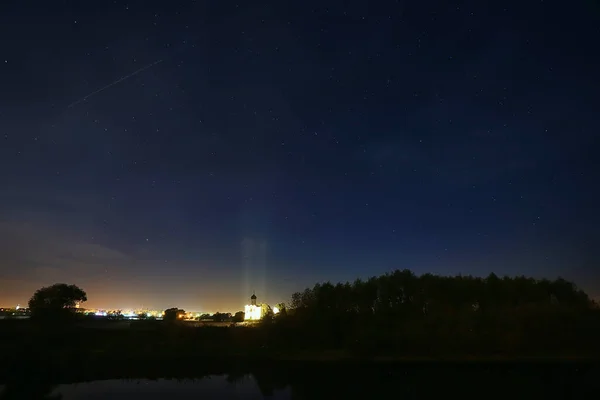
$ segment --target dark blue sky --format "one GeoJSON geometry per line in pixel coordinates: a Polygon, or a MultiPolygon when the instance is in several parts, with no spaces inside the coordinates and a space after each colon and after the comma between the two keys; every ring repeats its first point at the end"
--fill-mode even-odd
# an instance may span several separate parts
{"type": "Polygon", "coordinates": [[[322,280],[339,281],[380,274],[396,267],[443,274],[519,274],[570,278],[593,295],[600,295],[598,244],[598,141],[600,8],[592,2],[510,1],[413,2],[391,1],[260,2],[196,1],[62,2],[3,1],[0,7],[0,253],[0,304],[25,303],[37,287],[62,281],[78,284],[88,292],[90,307],[181,307],[198,311],[239,310],[253,290],[268,303],[288,300],[292,292],[322,280]]]}

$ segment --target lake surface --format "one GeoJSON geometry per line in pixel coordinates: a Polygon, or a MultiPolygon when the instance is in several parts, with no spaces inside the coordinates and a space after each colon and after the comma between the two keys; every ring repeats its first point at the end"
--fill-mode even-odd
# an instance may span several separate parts
{"type": "Polygon", "coordinates": [[[477,399],[507,399],[511,398],[544,399],[573,399],[596,398],[600,390],[600,369],[595,366],[552,366],[536,365],[507,367],[503,366],[455,366],[429,364],[397,367],[389,365],[375,367],[343,366],[329,367],[303,365],[290,368],[274,366],[264,366],[251,372],[229,372],[225,374],[207,374],[200,378],[123,379],[123,376],[106,376],[102,379],[79,383],[56,384],[50,379],[43,380],[49,371],[21,375],[10,383],[0,386],[0,400],[18,399],[53,400],[102,400],[207,399],[336,399],[440,399],[444,398],[477,399]]]}
{"type": "MultiPolygon", "coordinates": [[[[111,380],[65,385],[61,385],[52,391],[54,395],[58,394],[62,395],[62,400],[102,400],[106,399],[123,400],[140,399],[149,400],[170,399],[174,400],[185,399],[264,399],[265,395],[261,391],[255,379],[251,376],[245,376],[235,382],[229,382],[227,376],[211,376],[196,380],[169,380],[165,379],[153,380],[111,380]]],[[[274,390],[272,394],[267,394],[267,398],[280,400],[291,399],[291,392],[289,387],[281,390],[274,390]]]]}
{"type": "Polygon", "coordinates": [[[127,380],[119,379],[98,381],[61,385],[48,385],[44,387],[30,387],[31,391],[22,387],[16,390],[6,391],[6,385],[0,385],[0,399],[73,400],[152,400],[167,399],[171,400],[198,399],[244,399],[267,399],[281,400],[292,399],[290,386],[278,389],[270,388],[261,388],[255,378],[250,375],[237,378],[234,383],[229,376],[217,375],[196,379],[159,379],[155,380],[145,379],[127,380]]]}

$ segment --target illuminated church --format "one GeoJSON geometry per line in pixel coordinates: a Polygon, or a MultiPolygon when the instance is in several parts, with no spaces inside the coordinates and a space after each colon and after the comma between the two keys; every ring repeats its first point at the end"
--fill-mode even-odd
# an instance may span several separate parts
{"type": "Polygon", "coordinates": [[[268,307],[266,304],[257,304],[257,296],[253,293],[250,304],[245,306],[245,314],[244,321],[257,321],[261,319],[267,313],[268,307]]]}

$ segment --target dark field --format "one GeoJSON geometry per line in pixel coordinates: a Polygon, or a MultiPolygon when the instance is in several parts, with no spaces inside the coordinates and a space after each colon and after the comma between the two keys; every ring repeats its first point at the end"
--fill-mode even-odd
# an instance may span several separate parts
{"type": "Polygon", "coordinates": [[[452,336],[445,337],[443,331],[436,335],[390,337],[390,332],[367,330],[360,335],[355,332],[333,338],[329,330],[316,327],[305,328],[287,325],[283,323],[261,324],[254,326],[198,326],[193,323],[168,324],[163,321],[114,321],[103,319],[89,319],[65,325],[40,325],[31,320],[0,320],[0,368],[9,368],[23,360],[30,360],[59,363],[75,358],[80,362],[104,359],[113,360],[164,359],[192,357],[200,359],[208,357],[290,360],[342,360],[351,359],[419,361],[427,360],[467,361],[510,360],[571,360],[586,361],[598,359],[598,346],[590,346],[591,341],[565,343],[560,335],[551,333],[529,346],[510,347],[493,335],[486,341],[480,340],[470,342],[462,338],[461,342],[452,336]]]}

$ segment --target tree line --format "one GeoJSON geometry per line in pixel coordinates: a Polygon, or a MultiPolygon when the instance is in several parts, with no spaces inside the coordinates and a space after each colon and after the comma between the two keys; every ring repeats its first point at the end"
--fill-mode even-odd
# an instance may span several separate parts
{"type": "Polygon", "coordinates": [[[440,276],[429,274],[418,276],[409,270],[397,270],[390,273],[364,280],[334,284],[326,282],[293,294],[285,316],[275,319],[280,334],[288,336],[288,343],[317,345],[329,348],[353,348],[364,351],[385,353],[396,350],[401,353],[458,353],[539,354],[550,351],[555,352],[578,353],[585,348],[596,349],[600,325],[598,305],[573,283],[560,278],[554,280],[529,278],[522,276],[501,278],[492,273],[486,278],[467,276],[440,276]]]}
{"type": "Polygon", "coordinates": [[[317,312],[336,312],[390,316],[414,313],[425,315],[438,312],[456,312],[462,309],[483,312],[500,308],[516,308],[531,305],[556,305],[582,310],[593,308],[595,304],[586,293],[577,288],[575,284],[560,278],[554,280],[529,278],[524,276],[500,278],[492,273],[486,278],[467,276],[441,276],[430,274],[417,276],[411,270],[399,270],[363,281],[358,279],[352,283],[347,282],[334,285],[329,282],[316,284],[313,288],[307,288],[302,292],[296,292],[291,296],[290,308],[300,313],[310,310],[317,312]]]}

